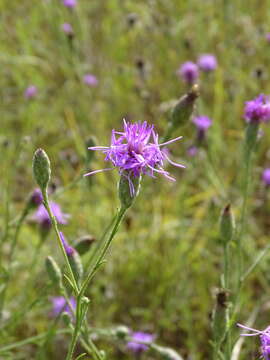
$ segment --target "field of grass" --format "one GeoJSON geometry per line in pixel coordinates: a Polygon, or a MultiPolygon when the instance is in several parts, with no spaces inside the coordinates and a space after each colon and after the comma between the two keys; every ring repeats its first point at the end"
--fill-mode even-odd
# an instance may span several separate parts
{"type": "MultiPolygon", "coordinates": [[[[270,42],[265,38],[270,26],[270,1],[234,0],[78,0],[75,9],[66,8],[61,0],[0,0],[1,30],[0,34],[1,112],[0,151],[1,166],[0,189],[0,359],[11,360],[41,359],[65,359],[71,339],[69,328],[61,317],[53,318],[51,298],[61,295],[49,278],[45,265],[46,256],[51,256],[66,270],[53,228],[44,234],[34,220],[35,208],[19,223],[30,194],[37,186],[33,177],[32,158],[37,148],[44,148],[51,161],[50,199],[60,204],[62,211],[70,215],[67,225],[58,225],[73,246],[80,237],[90,234],[95,240],[91,248],[81,259],[86,273],[91,255],[100,242],[119,205],[117,186],[119,175],[117,171],[82,177],[87,172],[108,167],[101,152],[88,151],[89,139],[97,145],[110,145],[111,129],[122,130],[124,118],[132,122],[142,120],[154,125],[161,138],[166,132],[170,118],[170,107],[191,88],[177,74],[178,67],[186,61],[196,62],[200,54],[211,53],[217,57],[217,69],[208,73],[201,71],[198,80],[200,94],[193,115],[207,115],[213,122],[203,142],[198,143],[197,130],[191,118],[173,132],[173,137],[183,136],[183,140],[170,144],[170,156],[177,162],[186,165],[183,170],[166,163],[166,168],[177,181],[172,183],[158,173],[155,179],[144,175],[138,197],[127,213],[106,255],[106,262],[98,271],[85,294],[90,300],[87,321],[91,337],[99,350],[104,350],[108,359],[178,359],[164,356],[153,349],[135,354],[110,330],[122,324],[133,330],[155,334],[155,343],[173,349],[184,359],[194,360],[211,359],[258,359],[260,355],[259,337],[238,339],[242,331],[236,326],[237,322],[263,330],[270,325],[270,301],[269,188],[262,180],[263,169],[270,167],[269,124],[260,125],[260,135],[252,155],[250,167],[246,169],[245,131],[247,124],[243,117],[245,102],[262,93],[270,93],[269,76],[270,42]],[[236,225],[235,233],[225,250],[220,232],[220,215],[227,204],[231,205],[236,225]],[[85,74],[93,74],[99,82],[93,86],[85,83],[85,74]],[[62,28],[63,23],[72,24],[73,36],[67,35],[62,28]],[[25,92],[28,86],[36,86],[36,93],[30,98],[25,92]],[[222,276],[227,259],[229,263],[226,287],[222,276]],[[190,155],[189,147],[197,145],[198,151],[194,157],[190,155]],[[239,286],[238,281],[247,269],[251,270],[239,286]],[[245,187],[248,170],[250,174],[249,187],[245,187]],[[219,301],[222,293],[227,301],[219,301]],[[238,242],[241,236],[240,256],[238,242]]],[[[79,339],[73,358],[87,352],[83,359],[103,359],[88,353],[79,339]]]]}

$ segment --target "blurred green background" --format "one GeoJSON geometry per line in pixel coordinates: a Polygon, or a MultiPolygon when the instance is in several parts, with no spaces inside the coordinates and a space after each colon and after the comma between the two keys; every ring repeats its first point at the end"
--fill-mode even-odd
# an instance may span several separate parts
{"type": "MultiPolygon", "coordinates": [[[[61,227],[70,242],[85,234],[91,234],[98,239],[116,211],[117,205],[117,172],[108,172],[72,183],[85,172],[106,167],[102,154],[96,153],[90,164],[86,157],[88,137],[95,136],[98,145],[109,145],[111,128],[121,129],[123,116],[133,121],[144,120],[154,124],[161,136],[167,128],[169,103],[185,93],[189,87],[175,74],[180,65],[187,60],[196,61],[201,53],[214,53],[218,60],[218,69],[212,74],[201,73],[199,81],[201,94],[196,111],[214,119],[206,141],[195,157],[189,157],[187,149],[196,142],[196,130],[191,121],[174,136],[183,135],[183,140],[170,146],[174,159],[188,166],[185,170],[169,167],[177,182],[171,183],[161,177],[144,179],[139,197],[122,225],[107,257],[107,263],[97,275],[89,290],[91,302],[89,320],[90,326],[101,327],[124,324],[135,330],[155,333],[159,343],[176,349],[184,358],[197,360],[209,358],[211,351],[210,315],[214,305],[213,291],[219,284],[222,263],[218,227],[218,220],[222,208],[230,201],[237,219],[241,202],[239,174],[242,168],[241,148],[244,131],[243,108],[245,102],[260,93],[269,93],[269,67],[270,45],[264,36],[270,29],[270,2],[266,0],[255,1],[197,0],[103,0],[78,0],[75,10],[67,9],[60,0],[19,1],[1,0],[0,64],[1,104],[0,151],[1,164],[0,191],[1,283],[5,280],[12,229],[6,225],[18,216],[29,194],[35,187],[31,166],[33,153],[38,146],[44,148],[51,159],[54,185],[57,189],[52,196],[71,217],[68,225],[61,227]],[[86,73],[94,74],[99,82],[94,88],[85,84],[83,78],[86,73]],[[72,40],[62,31],[61,24],[69,22],[75,31],[72,40]],[[37,95],[31,99],[25,98],[24,93],[29,84],[37,86],[37,95]]],[[[1,327],[1,346],[6,345],[46,331],[50,323],[50,297],[58,295],[49,284],[44,265],[45,257],[52,254],[61,262],[55,237],[52,231],[40,248],[38,228],[28,222],[23,226],[12,267],[13,271],[1,327]],[[36,266],[32,269],[30,264],[36,250],[39,254],[36,266]]],[[[255,252],[267,245],[270,225],[267,189],[261,184],[261,172],[269,163],[269,130],[265,126],[252,175],[253,185],[247,233],[244,238],[246,262],[251,261],[255,252]]],[[[260,299],[269,294],[268,256],[245,285],[241,321],[245,321],[260,299]]],[[[12,351],[5,359],[59,359],[67,347],[66,338],[61,336],[48,342],[44,349],[36,345],[28,345],[12,351]]],[[[132,359],[133,355],[123,348],[101,341],[100,346],[108,351],[110,359],[132,359]]],[[[267,301],[259,314],[258,324],[265,328],[269,313],[267,301]]],[[[256,348],[255,341],[250,341],[247,355],[251,356],[256,348]]]]}

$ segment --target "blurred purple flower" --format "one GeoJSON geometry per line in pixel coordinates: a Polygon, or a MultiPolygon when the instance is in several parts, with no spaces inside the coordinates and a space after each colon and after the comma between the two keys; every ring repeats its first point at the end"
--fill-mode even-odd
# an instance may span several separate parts
{"type": "Polygon", "coordinates": [[[67,255],[70,256],[75,252],[75,249],[69,245],[64,236],[63,232],[60,232],[60,237],[62,242],[67,255]]]}
{"type": "MultiPolygon", "coordinates": [[[[67,303],[65,298],[63,296],[59,296],[57,297],[53,297],[51,298],[52,306],[52,312],[53,316],[57,316],[62,312],[66,312],[71,316],[72,316],[72,312],[71,309],[67,303]]],[[[74,311],[76,307],[76,301],[74,297],[70,297],[69,302],[70,300],[71,307],[72,307],[74,311]]]]}
{"type": "Polygon", "coordinates": [[[148,348],[149,347],[145,344],[139,343],[141,342],[150,344],[152,343],[154,339],[154,335],[150,334],[151,333],[138,332],[134,332],[131,337],[132,339],[133,340],[127,343],[127,348],[135,353],[140,353],[147,350],[148,348]]]}
{"type": "Polygon", "coordinates": [[[69,8],[74,8],[77,4],[77,0],[63,0],[63,5],[69,8]]]}
{"type": "Polygon", "coordinates": [[[74,33],[73,29],[71,24],[67,23],[63,23],[61,26],[63,32],[67,34],[68,35],[73,35],[74,33]]]}
{"type": "Polygon", "coordinates": [[[211,54],[203,54],[199,57],[198,62],[198,64],[199,68],[203,71],[208,72],[215,70],[217,66],[217,61],[215,56],[211,54]]]}
{"type": "Polygon", "coordinates": [[[85,74],[83,78],[84,83],[87,85],[94,87],[98,85],[98,80],[96,76],[92,74],[85,74]]]}
{"type": "Polygon", "coordinates": [[[265,185],[269,186],[270,184],[270,168],[266,168],[263,172],[262,177],[262,179],[265,184],[265,185]]]}
{"type": "Polygon", "coordinates": [[[270,33],[267,33],[265,36],[266,40],[270,43],[270,33]]]}
{"type": "Polygon", "coordinates": [[[196,156],[198,152],[198,148],[197,147],[193,145],[194,146],[190,146],[187,151],[188,155],[192,157],[196,156]]]}
{"type": "Polygon", "coordinates": [[[199,71],[198,66],[194,63],[190,61],[186,61],[188,62],[183,63],[177,71],[177,74],[182,77],[182,78],[185,82],[189,84],[193,84],[198,77],[199,73],[199,71]]]}
{"type": "Polygon", "coordinates": [[[168,160],[172,165],[183,168],[185,166],[174,162],[169,158],[165,149],[160,149],[163,147],[182,138],[181,136],[172,140],[170,140],[161,144],[158,143],[158,135],[154,130],[154,126],[149,124],[145,121],[143,122],[131,123],[124,121],[124,131],[122,132],[112,130],[111,141],[111,146],[101,146],[89,147],[90,150],[101,150],[106,156],[104,161],[111,161],[113,168],[105,168],[107,169],[93,171],[85,175],[85,176],[108,170],[112,170],[117,167],[120,174],[121,175],[125,174],[129,182],[131,195],[135,191],[130,177],[139,177],[142,173],[154,178],[154,173],[158,173],[161,174],[170,180],[175,181],[168,172],[163,169],[164,164],[164,160],[168,160]]]}
{"type": "Polygon", "coordinates": [[[245,103],[244,116],[245,120],[248,122],[266,122],[270,120],[270,101],[269,97],[264,95],[265,94],[260,95],[254,99],[245,103]]]}
{"type": "MultiPolygon", "coordinates": [[[[35,214],[34,216],[34,220],[41,225],[42,228],[49,229],[51,226],[51,221],[47,211],[43,204],[41,204],[37,209],[35,214]]],[[[54,202],[50,202],[50,204],[51,210],[56,219],[59,224],[67,224],[67,220],[69,217],[69,215],[62,212],[60,207],[59,204],[58,204],[54,202]]]]}
{"type": "Polygon", "coordinates": [[[35,85],[32,85],[28,86],[25,90],[24,95],[26,99],[29,99],[34,98],[37,94],[37,87],[35,85]]]}
{"type": "Polygon", "coordinates": [[[265,360],[270,360],[270,326],[266,328],[266,329],[262,331],[247,327],[243,325],[239,324],[236,324],[240,327],[244,329],[253,332],[251,333],[245,333],[240,335],[245,336],[255,336],[259,335],[260,336],[261,344],[261,348],[262,356],[263,356],[265,360]]]}
{"type": "Polygon", "coordinates": [[[201,115],[202,116],[198,116],[194,117],[192,121],[196,126],[199,131],[205,131],[212,125],[212,121],[209,117],[201,115]]]}
{"type": "Polygon", "coordinates": [[[35,188],[37,189],[34,189],[31,195],[30,200],[32,204],[37,206],[42,204],[43,200],[43,198],[41,190],[39,188],[35,188]]]}

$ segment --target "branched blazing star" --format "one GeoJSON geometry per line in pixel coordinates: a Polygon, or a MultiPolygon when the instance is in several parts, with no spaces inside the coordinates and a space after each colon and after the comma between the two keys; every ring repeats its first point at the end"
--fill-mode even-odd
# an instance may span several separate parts
{"type": "Polygon", "coordinates": [[[266,122],[270,120],[270,101],[269,97],[263,94],[260,95],[254,99],[246,102],[245,109],[244,117],[248,123],[253,122],[266,122]]]}
{"type": "Polygon", "coordinates": [[[98,150],[103,152],[106,156],[104,161],[111,161],[114,167],[100,170],[96,170],[84,175],[86,176],[105,171],[112,170],[117,167],[120,175],[124,175],[128,179],[131,197],[134,195],[134,187],[132,182],[132,178],[140,177],[141,173],[155,178],[155,173],[158,173],[170,180],[175,181],[175,179],[163,168],[165,160],[178,167],[184,168],[185,166],[174,162],[169,158],[166,151],[162,147],[181,139],[182,136],[176,138],[160,144],[158,142],[158,135],[154,130],[154,126],[149,124],[145,121],[143,122],[131,123],[124,121],[124,131],[122,132],[112,130],[111,141],[111,145],[107,147],[105,146],[101,146],[89,147],[90,150],[98,150]]]}
{"type": "Polygon", "coordinates": [[[252,333],[245,333],[240,335],[245,336],[255,336],[259,335],[260,336],[261,344],[261,348],[262,356],[263,356],[265,360],[270,360],[270,326],[265,329],[266,330],[261,331],[256,329],[250,328],[240,324],[236,324],[240,327],[251,332],[252,333]]]}

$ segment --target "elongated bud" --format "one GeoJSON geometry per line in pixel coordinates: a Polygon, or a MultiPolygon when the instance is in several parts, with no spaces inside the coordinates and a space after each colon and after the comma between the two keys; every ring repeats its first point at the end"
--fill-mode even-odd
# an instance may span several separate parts
{"type": "Polygon", "coordinates": [[[49,183],[51,174],[50,161],[46,153],[43,149],[37,149],[35,153],[33,159],[33,171],[34,177],[42,192],[45,192],[49,183]]]}
{"type": "Polygon", "coordinates": [[[83,268],[80,256],[75,249],[73,252],[69,255],[68,256],[69,261],[73,272],[76,280],[79,281],[82,279],[83,273],[83,268]]]}
{"type": "Polygon", "coordinates": [[[235,226],[234,218],[232,213],[230,204],[228,204],[224,209],[222,212],[220,220],[220,232],[222,240],[223,243],[226,244],[230,241],[232,240],[234,234],[235,226]]]}
{"type": "Polygon", "coordinates": [[[137,177],[130,178],[129,175],[123,174],[122,174],[119,181],[118,188],[119,198],[123,209],[127,209],[131,206],[139,192],[140,186],[141,176],[137,177]]]}
{"type": "Polygon", "coordinates": [[[50,256],[48,256],[45,261],[45,263],[48,275],[50,279],[55,286],[60,287],[62,286],[62,276],[61,271],[54,259],[50,256]]]}
{"type": "Polygon", "coordinates": [[[153,344],[151,345],[151,349],[152,349],[158,353],[161,358],[161,359],[166,360],[182,360],[182,357],[174,350],[170,348],[166,347],[159,346],[155,344],[153,344]]]}
{"type": "Polygon", "coordinates": [[[77,252],[82,256],[88,252],[92,246],[93,244],[96,240],[92,235],[86,235],[76,240],[75,245],[74,247],[77,252]]]}
{"type": "Polygon", "coordinates": [[[227,322],[226,320],[228,305],[228,299],[229,293],[224,289],[219,289],[217,293],[216,294],[216,301],[213,313],[213,320],[212,324],[213,332],[214,339],[216,344],[221,344],[225,337],[226,333],[226,326],[227,322]]]}
{"type": "MultiPolygon", "coordinates": [[[[195,104],[195,102],[199,95],[199,88],[197,84],[195,84],[188,93],[182,96],[174,107],[171,112],[167,138],[168,136],[169,138],[173,132],[178,128],[182,126],[187,124],[193,112],[195,104]]],[[[167,141],[166,137],[165,141],[167,141]]]]}

